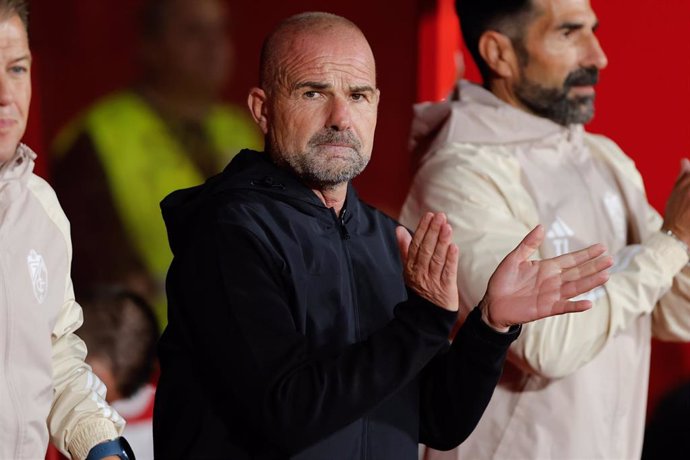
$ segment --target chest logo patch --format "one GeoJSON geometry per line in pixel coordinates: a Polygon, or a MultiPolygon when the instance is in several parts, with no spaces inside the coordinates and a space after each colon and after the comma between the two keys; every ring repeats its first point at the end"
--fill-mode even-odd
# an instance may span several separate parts
{"type": "Polygon", "coordinates": [[[30,276],[32,282],[33,292],[39,304],[42,304],[46,299],[48,287],[48,274],[45,262],[42,256],[32,249],[27,256],[27,262],[30,276]]]}
{"type": "Polygon", "coordinates": [[[558,215],[549,228],[546,235],[548,239],[552,242],[556,256],[559,256],[570,251],[570,238],[576,234],[574,232],[558,215]]]}

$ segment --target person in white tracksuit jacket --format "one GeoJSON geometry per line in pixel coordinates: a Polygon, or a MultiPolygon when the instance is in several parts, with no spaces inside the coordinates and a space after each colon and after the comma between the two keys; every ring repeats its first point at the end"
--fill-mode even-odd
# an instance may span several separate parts
{"type": "Polygon", "coordinates": [[[31,94],[31,56],[28,45],[26,0],[0,0],[0,460],[40,459],[45,457],[49,439],[64,455],[78,459],[122,458],[132,454],[124,440],[118,437],[124,427],[124,420],[108,406],[104,399],[106,389],[85,363],[86,348],[74,332],[82,324],[82,312],[74,297],[70,278],[71,248],[68,222],[51,187],[33,173],[35,153],[20,142],[25,130],[31,94]]]}
{"type": "Polygon", "coordinates": [[[484,73],[484,88],[461,81],[457,100],[418,107],[415,125],[429,150],[423,155],[401,215],[401,223],[409,225],[426,211],[446,211],[461,254],[457,278],[465,310],[483,296],[483,287],[500,260],[527,230],[542,222],[548,232],[537,257],[550,257],[598,242],[605,244],[617,262],[606,285],[587,294],[595,306],[585,314],[555,317],[525,325],[521,337],[512,345],[502,380],[475,431],[458,449],[450,452],[426,452],[426,459],[635,459],[641,455],[647,395],[651,338],[680,341],[690,341],[690,272],[687,247],[690,242],[690,176],[687,161],[667,206],[665,220],[647,203],[641,178],[632,161],[610,139],[585,133],[583,126],[593,115],[594,85],[607,60],[594,33],[598,22],[588,0],[533,0],[502,2],[495,0],[461,0],[456,2],[465,39],[484,73]]]}

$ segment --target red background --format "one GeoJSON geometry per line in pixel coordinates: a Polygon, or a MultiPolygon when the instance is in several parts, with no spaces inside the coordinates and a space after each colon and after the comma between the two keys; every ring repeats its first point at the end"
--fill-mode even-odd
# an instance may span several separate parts
{"type": "MultiPolygon", "coordinates": [[[[257,79],[258,56],[261,40],[283,17],[306,10],[326,10],[348,17],[360,26],[369,39],[377,59],[379,85],[382,95],[374,156],[368,169],[356,182],[361,195],[371,203],[395,216],[404,198],[411,176],[411,162],[406,147],[412,104],[418,99],[439,98],[446,94],[453,81],[453,52],[459,39],[452,0],[402,0],[386,2],[356,0],[328,3],[312,0],[269,1],[265,0],[234,0],[230,2],[237,68],[225,94],[228,100],[244,105],[247,90],[257,79]]],[[[690,105],[690,42],[687,38],[690,3],[686,0],[593,0],[593,6],[601,21],[599,36],[609,59],[609,67],[603,72],[597,98],[597,115],[588,130],[605,134],[617,142],[636,162],[645,179],[651,203],[661,212],[679,169],[679,159],[690,151],[687,109],[690,105]]],[[[35,57],[34,78],[34,99],[27,141],[43,155],[38,166],[40,174],[48,175],[45,157],[51,138],[65,122],[102,94],[126,84],[136,75],[134,48],[136,40],[135,17],[140,0],[32,0],[32,46],[35,57]]],[[[652,396],[690,374],[690,353],[677,346],[656,346],[653,363],[652,396]]],[[[471,65],[466,74],[471,78],[477,77],[476,71],[471,65]]]]}

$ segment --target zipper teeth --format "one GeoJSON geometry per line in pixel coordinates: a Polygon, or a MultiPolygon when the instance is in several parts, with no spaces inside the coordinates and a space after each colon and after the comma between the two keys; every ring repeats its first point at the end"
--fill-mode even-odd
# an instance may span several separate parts
{"type": "MultiPolygon", "coordinates": [[[[356,341],[361,341],[360,311],[357,299],[357,292],[353,266],[351,257],[347,242],[351,238],[345,224],[345,217],[348,209],[343,208],[340,216],[336,216],[341,232],[341,243],[347,259],[348,275],[354,309],[355,337],[356,341]]],[[[363,416],[362,431],[361,458],[364,460],[368,459],[368,419],[363,416]]]]}

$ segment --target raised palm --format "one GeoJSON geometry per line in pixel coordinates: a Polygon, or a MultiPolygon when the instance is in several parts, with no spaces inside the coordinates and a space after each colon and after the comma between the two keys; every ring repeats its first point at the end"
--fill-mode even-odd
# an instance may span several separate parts
{"type": "Polygon", "coordinates": [[[528,260],[529,256],[538,248],[544,237],[543,226],[537,226],[523,240],[516,249],[509,253],[499,265],[489,281],[486,293],[480,304],[484,320],[495,329],[504,329],[512,325],[525,323],[550,316],[582,311],[591,308],[592,304],[589,300],[568,300],[605,283],[608,279],[608,269],[614,263],[611,257],[602,255],[607,249],[601,244],[594,245],[582,250],[543,260],[528,260]]]}

